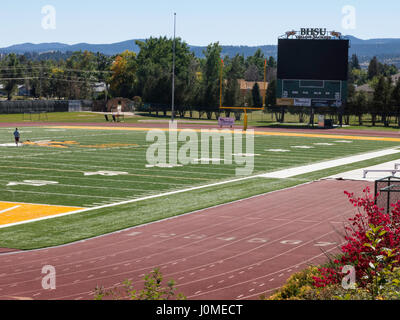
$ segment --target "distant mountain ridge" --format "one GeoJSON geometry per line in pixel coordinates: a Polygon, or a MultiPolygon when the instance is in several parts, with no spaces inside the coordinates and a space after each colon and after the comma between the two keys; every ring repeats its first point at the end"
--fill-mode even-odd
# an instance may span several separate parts
{"type": "MultiPolygon", "coordinates": [[[[0,48],[0,53],[4,54],[9,53],[23,54],[28,53],[36,53],[40,54],[52,52],[59,52],[63,53],[79,51],[83,51],[100,52],[107,55],[114,55],[122,52],[126,50],[130,50],[138,53],[139,49],[134,40],[125,41],[109,44],[96,44],[82,43],[71,45],[60,43],[39,43],[41,44],[26,43],[14,45],[4,48],[0,48]]],[[[400,67],[400,39],[394,38],[371,39],[365,40],[349,35],[344,37],[351,41],[350,55],[354,53],[358,55],[362,63],[376,56],[385,63],[393,63],[400,67]]],[[[234,46],[224,45],[222,48],[222,55],[227,55],[231,57],[237,54],[242,54],[246,57],[254,54],[260,48],[266,56],[277,56],[277,45],[245,46],[234,46]]],[[[206,46],[194,46],[188,45],[197,57],[202,57],[206,46]]]]}
{"type": "Polygon", "coordinates": [[[136,45],[135,40],[130,40],[121,42],[109,44],[96,44],[80,43],[72,45],[65,44],[61,43],[42,43],[40,44],[26,43],[14,45],[4,48],[0,48],[0,53],[10,53],[23,54],[28,52],[31,53],[33,52],[38,53],[45,53],[53,51],[53,52],[58,51],[64,53],[68,52],[83,51],[100,52],[107,55],[112,55],[120,53],[126,50],[130,50],[135,52],[139,52],[139,47],[136,45]]]}

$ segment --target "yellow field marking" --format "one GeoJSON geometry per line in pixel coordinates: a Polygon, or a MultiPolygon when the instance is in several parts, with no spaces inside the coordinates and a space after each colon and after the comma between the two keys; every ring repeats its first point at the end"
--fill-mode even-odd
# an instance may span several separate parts
{"type": "MultiPolygon", "coordinates": [[[[363,136],[338,135],[322,134],[295,133],[283,132],[272,132],[254,131],[254,135],[265,136],[275,136],[298,137],[318,138],[331,139],[361,140],[364,141],[379,141],[400,142],[400,138],[387,138],[383,137],[363,136]]],[[[152,131],[150,130],[170,131],[170,129],[168,128],[149,128],[127,127],[112,127],[90,126],[52,126],[47,128],[71,129],[90,130],[117,131],[152,131]]],[[[175,131],[180,132],[187,130],[191,130],[196,132],[200,132],[205,129],[187,129],[172,129],[171,131],[175,131]]],[[[220,129],[207,129],[211,132],[220,132],[220,129]]],[[[238,133],[233,130],[226,131],[232,133],[238,133]]],[[[243,134],[251,134],[253,133],[247,132],[243,132],[243,134]]]]}
{"type": "Polygon", "coordinates": [[[99,148],[103,149],[110,148],[131,147],[135,146],[136,147],[140,146],[136,144],[129,144],[115,143],[109,144],[87,145],[81,145],[79,142],[73,141],[27,141],[22,144],[26,145],[43,147],[62,148],[69,148],[70,146],[74,146],[84,148],[99,148]]]}
{"type": "Polygon", "coordinates": [[[35,142],[27,141],[22,144],[27,145],[29,145],[45,147],[64,148],[68,148],[68,146],[73,145],[77,145],[78,143],[79,142],[71,141],[66,141],[62,142],[54,141],[39,141],[35,142]]]}
{"type": "Polygon", "coordinates": [[[17,203],[5,202],[0,202],[0,225],[5,225],[23,222],[28,222],[28,221],[45,217],[54,216],[83,209],[84,208],[78,207],[71,207],[57,206],[34,204],[17,203]]]}

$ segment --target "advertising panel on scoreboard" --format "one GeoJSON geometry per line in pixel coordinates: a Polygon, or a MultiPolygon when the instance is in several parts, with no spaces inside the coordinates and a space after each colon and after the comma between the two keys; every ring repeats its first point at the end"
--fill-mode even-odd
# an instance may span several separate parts
{"type": "Polygon", "coordinates": [[[277,98],[277,105],[280,106],[293,106],[294,104],[294,99],[290,98],[277,98]]]}
{"type": "Polygon", "coordinates": [[[298,99],[294,99],[294,106],[302,106],[311,107],[312,103],[312,99],[304,98],[296,98],[298,99]]]}
{"type": "Polygon", "coordinates": [[[338,100],[328,100],[316,99],[312,99],[311,107],[338,107],[342,106],[342,102],[338,100]]]}

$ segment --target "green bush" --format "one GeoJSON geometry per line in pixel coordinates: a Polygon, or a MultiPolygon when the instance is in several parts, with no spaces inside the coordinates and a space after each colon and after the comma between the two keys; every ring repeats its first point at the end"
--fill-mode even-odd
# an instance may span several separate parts
{"type": "MultiPolygon", "coordinates": [[[[379,286],[379,295],[374,297],[370,294],[375,290],[373,287],[373,283],[364,288],[359,288],[346,290],[340,285],[336,284],[327,286],[323,288],[318,288],[313,285],[313,277],[319,275],[319,267],[315,266],[312,266],[302,271],[294,274],[288,279],[285,285],[269,298],[268,300],[369,300],[373,299],[380,300],[400,300],[400,268],[394,270],[393,272],[385,271],[385,277],[386,281],[379,286]]],[[[265,300],[265,296],[260,298],[265,300]]]]}
{"type": "Polygon", "coordinates": [[[94,300],[100,300],[110,297],[114,300],[169,300],[174,298],[177,300],[184,300],[187,298],[182,294],[176,295],[175,281],[171,280],[168,282],[166,287],[162,287],[163,277],[159,269],[156,269],[149,274],[145,275],[144,282],[144,289],[138,292],[134,288],[131,281],[125,281],[122,288],[115,287],[106,291],[103,287],[98,287],[95,289],[94,300]]]}
{"type": "Polygon", "coordinates": [[[317,290],[313,287],[314,277],[319,275],[319,271],[317,267],[312,266],[304,270],[294,274],[289,278],[285,285],[281,288],[273,295],[268,300],[303,300],[307,296],[317,294],[317,290]]]}

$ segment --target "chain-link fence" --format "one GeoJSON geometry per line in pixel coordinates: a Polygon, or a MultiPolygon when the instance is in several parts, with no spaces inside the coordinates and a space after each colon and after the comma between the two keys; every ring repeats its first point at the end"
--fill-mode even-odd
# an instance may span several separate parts
{"type": "Polygon", "coordinates": [[[22,101],[0,101],[0,114],[20,114],[29,113],[36,112],[34,113],[47,112],[68,112],[69,105],[69,101],[65,100],[26,100],[22,101]]]}

